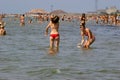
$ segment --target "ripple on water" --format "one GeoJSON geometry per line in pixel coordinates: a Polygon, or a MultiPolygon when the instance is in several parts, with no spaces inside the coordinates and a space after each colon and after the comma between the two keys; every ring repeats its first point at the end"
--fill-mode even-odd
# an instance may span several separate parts
{"type": "Polygon", "coordinates": [[[0,37],[0,79],[7,80],[59,80],[118,80],[120,79],[119,74],[120,76],[119,66],[120,56],[119,52],[120,52],[119,46],[120,48],[120,36],[119,38],[120,29],[119,27],[101,26],[88,26],[96,36],[96,41],[91,45],[91,49],[85,49],[77,48],[77,43],[79,43],[81,39],[79,32],[79,26],[75,25],[72,23],[67,22],[60,25],[60,46],[59,53],[52,55],[48,54],[49,49],[49,36],[45,37],[44,34],[45,27],[47,24],[47,22],[42,24],[35,23],[31,24],[27,24],[23,27],[20,27],[18,21],[14,22],[13,20],[14,24],[9,23],[5,28],[6,28],[7,32],[8,35],[4,36],[5,37],[0,37]]]}

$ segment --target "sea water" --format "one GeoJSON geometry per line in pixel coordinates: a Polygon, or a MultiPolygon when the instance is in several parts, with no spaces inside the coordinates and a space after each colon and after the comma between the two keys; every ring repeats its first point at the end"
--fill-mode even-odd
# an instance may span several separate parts
{"type": "Polygon", "coordinates": [[[120,27],[110,26],[91,25],[87,25],[95,35],[96,39],[96,41],[92,44],[90,49],[86,49],[78,48],[77,45],[80,42],[81,38],[79,29],[79,25],[73,22],[60,22],[60,30],[59,28],[60,36],[60,43],[59,52],[53,55],[52,55],[48,53],[49,47],[49,34],[48,37],[44,36],[45,28],[48,23],[47,21],[42,23],[39,23],[35,22],[31,24],[29,24],[26,22],[25,26],[19,26],[19,22],[18,20],[14,21],[14,20],[5,19],[6,21],[6,26],[5,28],[7,32],[7,36],[0,36],[0,80],[120,80],[120,27]]]}

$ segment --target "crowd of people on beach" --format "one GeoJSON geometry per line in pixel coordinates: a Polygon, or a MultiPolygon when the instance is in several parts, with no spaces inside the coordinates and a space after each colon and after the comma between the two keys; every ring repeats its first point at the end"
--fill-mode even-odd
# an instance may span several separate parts
{"type": "MultiPolygon", "coordinates": [[[[120,16],[115,14],[113,15],[107,15],[109,14],[103,15],[89,15],[84,13],[81,15],[76,15],[78,16],[72,15],[73,16],[63,15],[62,16],[56,15],[41,15],[41,14],[37,16],[34,16],[34,19],[37,19],[38,22],[41,23],[45,21],[49,21],[49,22],[45,29],[45,35],[48,35],[48,30],[51,29],[50,36],[50,50],[53,50],[53,48],[56,48],[57,52],[59,49],[60,38],[59,29],[59,22],[62,21],[66,21],[73,22],[75,20],[79,21],[80,27],[81,39],[81,43],[77,45],[80,47],[87,48],[89,48],[91,44],[95,41],[95,36],[90,29],[86,27],[86,23],[92,20],[93,21],[94,21],[97,26],[97,24],[104,25],[109,25],[120,26],[120,16]],[[86,41],[85,38],[83,37],[87,36],[87,37],[86,41]]],[[[0,35],[6,35],[6,30],[4,28],[6,24],[7,23],[3,21],[3,17],[4,18],[1,14],[0,17],[0,35]]],[[[26,16],[27,15],[23,14],[19,16],[16,16],[19,18],[20,26],[25,26],[26,19],[25,21],[26,16]]],[[[28,23],[32,23],[33,22],[32,18],[29,18],[28,23]]]]}
{"type": "MultiPolygon", "coordinates": [[[[115,14],[110,14],[112,15],[106,14],[87,14],[86,12],[86,23],[90,21],[94,21],[96,23],[94,24],[103,25],[109,25],[120,26],[120,15],[118,14],[119,15],[115,14]]],[[[26,22],[27,24],[28,21],[28,23],[32,23],[34,19],[39,23],[41,23],[45,21],[49,21],[50,20],[50,16],[53,14],[36,14],[33,16],[32,16],[28,14],[15,14],[13,17],[13,18],[18,19],[19,19],[20,23],[20,26],[24,26],[26,22]],[[26,21],[26,18],[29,18],[27,22],[26,21]]],[[[80,22],[82,15],[83,14],[64,14],[60,15],[58,14],[54,14],[57,15],[60,17],[60,21],[65,21],[74,22],[74,20],[79,21],[80,22]]],[[[2,19],[7,16],[7,14],[3,16],[4,15],[0,14],[0,21],[4,21],[2,19]]],[[[91,24],[93,24],[92,22],[91,24]]]]}

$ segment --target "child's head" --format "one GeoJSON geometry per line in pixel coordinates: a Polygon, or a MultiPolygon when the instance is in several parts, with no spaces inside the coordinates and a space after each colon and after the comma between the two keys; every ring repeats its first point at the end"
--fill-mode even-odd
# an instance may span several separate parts
{"type": "Polygon", "coordinates": [[[59,21],[59,17],[57,16],[53,16],[55,17],[51,18],[52,23],[58,23],[59,21]]]}

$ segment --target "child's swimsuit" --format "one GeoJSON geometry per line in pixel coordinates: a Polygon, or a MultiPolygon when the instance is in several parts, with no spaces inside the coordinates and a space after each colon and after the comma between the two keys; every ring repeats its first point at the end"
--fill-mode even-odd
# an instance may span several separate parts
{"type": "Polygon", "coordinates": [[[50,34],[50,36],[54,39],[57,37],[59,37],[59,34],[50,34]]]}

